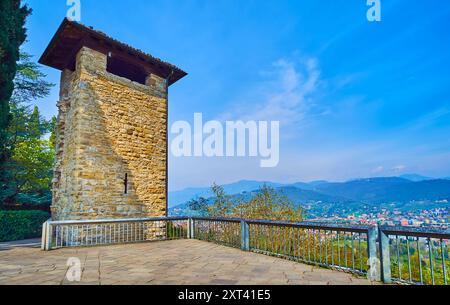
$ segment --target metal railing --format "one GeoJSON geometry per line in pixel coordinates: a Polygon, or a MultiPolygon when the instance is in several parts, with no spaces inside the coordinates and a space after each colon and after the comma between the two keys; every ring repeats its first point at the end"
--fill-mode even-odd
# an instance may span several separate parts
{"type": "Polygon", "coordinates": [[[386,283],[392,281],[401,283],[412,284],[441,285],[448,285],[450,281],[449,268],[450,270],[450,233],[446,232],[431,230],[399,228],[387,227],[380,227],[380,248],[383,270],[383,279],[386,283]]]}
{"type": "Polygon", "coordinates": [[[43,228],[42,249],[47,250],[70,247],[82,247],[119,244],[179,239],[186,239],[189,235],[189,231],[188,218],[172,217],[167,218],[162,218],[125,219],[113,220],[98,220],[76,221],[49,221],[43,224],[43,228]]]}
{"type": "Polygon", "coordinates": [[[304,222],[300,223],[257,220],[249,220],[226,218],[196,218],[192,218],[193,234],[192,238],[220,244],[254,252],[326,267],[338,269],[360,274],[366,274],[368,269],[368,259],[371,248],[373,257],[377,255],[376,238],[376,230],[368,226],[344,226],[304,222]]]}
{"type": "Polygon", "coordinates": [[[197,218],[192,218],[192,230],[193,234],[192,238],[205,241],[218,243],[219,244],[236,248],[241,248],[241,238],[242,234],[241,229],[241,220],[237,219],[221,218],[197,218]]]}
{"type": "MultiPolygon", "coordinates": [[[[256,252],[270,255],[315,265],[348,271],[353,273],[366,274],[368,269],[369,243],[370,245],[369,237],[372,233],[369,226],[344,226],[303,222],[299,223],[268,221],[247,221],[249,225],[250,243],[250,250],[256,252]]],[[[376,246],[375,251],[372,255],[376,255],[376,246]]]]}
{"type": "Polygon", "coordinates": [[[373,280],[381,280],[387,283],[395,282],[399,283],[414,284],[448,285],[450,264],[450,232],[375,226],[338,225],[326,223],[268,221],[227,218],[195,217],[161,217],[157,218],[111,220],[71,221],[48,221],[43,226],[42,249],[47,250],[69,247],[79,247],[180,239],[196,239],[263,254],[368,276],[373,280]]]}

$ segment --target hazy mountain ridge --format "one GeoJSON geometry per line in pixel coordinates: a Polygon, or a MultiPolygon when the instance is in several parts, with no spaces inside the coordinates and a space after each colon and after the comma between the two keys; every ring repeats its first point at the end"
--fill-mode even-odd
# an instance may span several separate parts
{"type": "MultiPolygon", "coordinates": [[[[189,188],[181,191],[169,192],[169,207],[174,207],[183,204],[192,199],[201,197],[208,198],[214,195],[213,194],[210,187],[201,187],[199,188],[189,188]]],[[[259,181],[243,180],[231,184],[223,185],[225,192],[230,195],[239,194],[243,192],[249,192],[257,190],[263,185],[265,184],[274,188],[284,186],[284,184],[271,182],[267,181],[259,181]]]]}
{"type": "MultiPolygon", "coordinates": [[[[427,177],[416,175],[406,175],[401,177],[389,177],[358,179],[345,182],[337,182],[317,181],[309,183],[300,182],[291,184],[285,184],[269,182],[250,181],[246,180],[224,186],[225,191],[236,198],[243,199],[250,198],[251,194],[257,191],[261,186],[265,184],[274,188],[283,193],[296,204],[313,204],[349,207],[356,205],[366,204],[370,205],[394,203],[401,203],[405,204],[414,201],[433,201],[446,200],[450,201],[450,180],[442,179],[424,179],[427,177]],[[406,176],[411,178],[406,180],[406,176]]],[[[195,189],[189,189],[178,192],[174,192],[169,195],[170,208],[178,207],[185,208],[187,202],[193,198],[200,197],[210,198],[213,195],[210,188],[199,188],[195,189]]]]}
{"type": "MultiPolygon", "coordinates": [[[[402,178],[416,182],[427,180],[436,180],[433,178],[424,176],[415,174],[405,174],[398,177],[402,178]]],[[[442,178],[445,179],[447,178],[442,178]]]]}
{"type": "Polygon", "coordinates": [[[352,180],[344,183],[330,183],[322,184],[314,188],[314,191],[333,196],[340,196],[351,200],[365,202],[370,202],[377,199],[379,196],[388,197],[389,189],[397,187],[401,185],[407,185],[409,186],[415,183],[417,183],[403,178],[394,177],[390,178],[373,178],[352,180]]]}

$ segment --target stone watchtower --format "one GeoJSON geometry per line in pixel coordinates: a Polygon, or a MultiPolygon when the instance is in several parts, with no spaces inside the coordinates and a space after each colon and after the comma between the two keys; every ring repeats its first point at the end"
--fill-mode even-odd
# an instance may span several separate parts
{"type": "Polygon", "coordinates": [[[168,110],[168,87],[187,74],[178,68],[113,39],[102,33],[65,19],[42,56],[39,63],[62,70],[58,108],[56,163],[54,170],[52,214],[54,220],[65,220],[165,216],[167,212],[168,110]]]}

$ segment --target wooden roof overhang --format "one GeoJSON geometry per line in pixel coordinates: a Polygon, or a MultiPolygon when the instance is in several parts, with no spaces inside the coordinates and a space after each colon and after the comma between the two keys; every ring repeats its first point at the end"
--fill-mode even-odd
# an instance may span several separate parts
{"type": "Polygon", "coordinates": [[[79,50],[84,46],[100,52],[108,56],[112,55],[114,59],[132,65],[135,69],[139,69],[147,75],[151,74],[155,74],[165,79],[169,78],[169,86],[182,78],[188,74],[177,67],[114,39],[101,32],[85,26],[79,23],[71,21],[65,18],[41,57],[39,63],[45,65],[61,70],[68,69],[75,71],[76,57],[79,50]]]}

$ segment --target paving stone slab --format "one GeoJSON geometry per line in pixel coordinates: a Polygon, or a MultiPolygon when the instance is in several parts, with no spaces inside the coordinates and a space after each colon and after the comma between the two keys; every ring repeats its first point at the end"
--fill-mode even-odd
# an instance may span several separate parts
{"type": "Polygon", "coordinates": [[[328,269],[324,269],[261,254],[246,252],[237,249],[196,240],[176,240],[174,241],[154,242],[138,244],[119,245],[95,248],[63,249],[46,252],[42,251],[38,248],[18,247],[12,247],[0,252],[0,285],[17,284],[62,285],[128,285],[132,284],[153,285],[183,284],[190,285],[201,285],[205,284],[222,285],[262,285],[266,284],[281,285],[370,285],[369,281],[363,278],[354,277],[350,274],[328,269]],[[66,260],[71,257],[79,258],[82,266],[82,282],[69,282],[65,277],[68,269],[66,260]]]}

